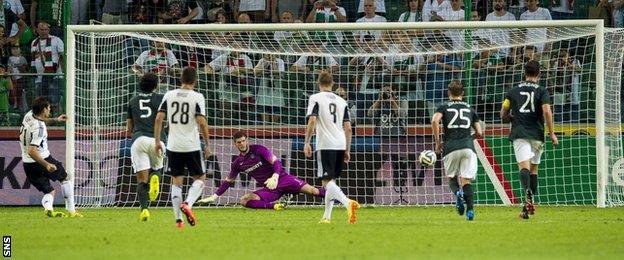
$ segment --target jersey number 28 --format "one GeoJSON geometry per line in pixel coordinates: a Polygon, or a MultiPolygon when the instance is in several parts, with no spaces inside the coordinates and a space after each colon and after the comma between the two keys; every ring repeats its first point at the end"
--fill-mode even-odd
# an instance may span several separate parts
{"type": "Polygon", "coordinates": [[[189,103],[185,102],[181,103],[177,102],[174,102],[171,104],[174,111],[171,117],[171,122],[172,124],[176,124],[180,123],[183,124],[187,124],[189,121],[189,103]],[[175,118],[178,117],[180,118],[175,118]]]}

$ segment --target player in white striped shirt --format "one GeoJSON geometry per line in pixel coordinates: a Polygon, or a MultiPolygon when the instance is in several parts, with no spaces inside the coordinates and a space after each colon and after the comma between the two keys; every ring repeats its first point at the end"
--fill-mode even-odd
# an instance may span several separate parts
{"type": "Polygon", "coordinates": [[[331,74],[325,71],[320,72],[318,81],[320,92],[310,96],[307,112],[308,123],[306,128],[306,132],[304,150],[306,157],[312,157],[312,152],[311,139],[316,130],[316,143],[318,170],[317,177],[321,178],[323,187],[326,189],[325,200],[325,211],[320,223],[326,224],[330,222],[333,205],[333,200],[337,200],[347,208],[348,214],[348,222],[353,225],[356,221],[356,211],[360,206],[358,201],[348,199],[334,180],[340,176],[342,171],[343,163],[348,163],[350,159],[350,151],[352,131],[348,113],[347,102],[339,96],[333,93],[332,89],[334,82],[331,74]]]}

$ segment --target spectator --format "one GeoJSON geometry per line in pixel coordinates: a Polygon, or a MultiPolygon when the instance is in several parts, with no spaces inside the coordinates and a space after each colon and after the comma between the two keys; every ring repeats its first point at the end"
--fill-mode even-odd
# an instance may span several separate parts
{"type": "Polygon", "coordinates": [[[283,106],[284,108],[284,93],[281,80],[285,71],[285,61],[272,54],[263,54],[263,56],[258,62],[254,69],[254,75],[260,80],[259,84],[257,98],[257,105],[260,110],[262,121],[266,123],[279,123],[283,106]]]}
{"type": "Polygon", "coordinates": [[[317,74],[321,70],[329,70],[332,74],[336,75],[339,69],[339,64],[333,57],[322,55],[326,52],[321,48],[321,43],[315,43],[313,42],[310,47],[309,53],[310,52],[320,55],[318,56],[313,56],[303,55],[291,66],[290,71],[295,72],[308,73],[313,74],[317,74]]]}
{"type": "Polygon", "coordinates": [[[5,7],[6,10],[6,6],[7,4],[9,8],[8,9],[14,13],[16,15],[18,19],[25,19],[25,10],[20,0],[3,0],[3,4],[5,7]]]}
{"type": "MultiPolygon", "coordinates": [[[[473,35],[473,38],[478,40],[479,39],[486,40],[490,38],[490,31],[489,33],[487,29],[475,29],[477,30],[473,30],[472,37],[473,35]]],[[[481,16],[478,11],[474,10],[471,13],[471,21],[481,21],[481,16]]]]}
{"type": "MultiPolygon", "coordinates": [[[[538,0],[526,0],[527,11],[522,13],[519,20],[552,20],[550,13],[547,9],[538,6],[538,0]]],[[[525,39],[529,40],[533,42],[543,42],[536,45],[537,49],[539,53],[548,52],[549,48],[544,42],[546,42],[548,33],[548,28],[530,28],[526,30],[525,39]]]]}
{"type": "Polygon", "coordinates": [[[187,10],[187,4],[185,0],[172,0],[168,1],[165,9],[158,14],[158,23],[163,24],[182,24],[188,22],[192,19],[199,14],[195,8],[193,12],[189,13],[187,10]]]}
{"type": "Polygon", "coordinates": [[[604,21],[604,26],[607,27],[612,27],[613,25],[613,6],[610,2],[610,0],[598,0],[594,7],[590,7],[589,14],[589,18],[592,19],[603,19],[604,21]]]}
{"type": "MultiPolygon", "coordinates": [[[[360,18],[356,21],[357,23],[378,22],[387,22],[386,18],[378,15],[375,12],[376,9],[374,0],[364,0],[364,16],[360,18]]],[[[364,40],[367,35],[373,36],[374,40],[378,41],[382,39],[382,30],[366,31],[361,30],[353,33],[355,40],[356,44],[361,45],[359,44],[364,43],[364,40]]]]}
{"type": "Polygon", "coordinates": [[[505,63],[505,59],[499,56],[498,52],[483,48],[473,61],[473,68],[477,71],[473,71],[477,74],[475,78],[476,98],[475,106],[480,117],[487,121],[494,120],[499,116],[494,112],[498,111],[500,104],[500,100],[504,100],[504,96],[507,92],[507,88],[505,82],[505,72],[507,67],[505,63]]]}
{"type": "Polygon", "coordinates": [[[102,18],[102,23],[107,24],[128,24],[128,5],[127,1],[109,0],[105,0],[104,2],[102,18]]]}
{"type": "Polygon", "coordinates": [[[580,88],[581,72],[582,68],[579,60],[571,58],[568,51],[564,49],[560,49],[557,58],[552,63],[550,72],[555,75],[550,75],[548,78],[552,80],[549,85],[551,86],[550,91],[553,98],[554,112],[554,119],[556,122],[577,123],[580,121],[580,116],[579,112],[580,106],[580,88]]]}
{"type": "Polygon", "coordinates": [[[283,14],[284,11],[290,11],[293,15],[293,20],[298,19],[300,19],[302,15],[301,12],[303,4],[307,1],[302,1],[280,0],[274,0],[277,1],[277,8],[276,13],[283,14]]]}
{"type": "Polygon", "coordinates": [[[335,90],[336,95],[337,95],[344,99],[347,103],[348,110],[349,116],[349,120],[351,123],[352,129],[354,134],[356,133],[355,129],[357,121],[357,112],[358,110],[356,105],[354,101],[350,99],[346,89],[342,86],[338,86],[335,90]]]}
{"type": "MultiPolygon", "coordinates": [[[[385,0],[374,0],[375,9],[375,13],[381,16],[385,16],[386,12],[385,4],[385,0]]],[[[365,2],[368,0],[361,0],[359,1],[358,10],[358,14],[366,13],[365,12],[365,2]]]]}
{"type": "MultiPolygon", "coordinates": [[[[357,77],[355,81],[358,88],[358,100],[365,100],[365,102],[372,102],[374,95],[378,94],[380,86],[377,84],[382,82],[385,74],[389,72],[392,67],[392,65],[388,63],[384,57],[380,56],[356,56],[351,59],[348,64],[350,69],[355,71],[351,73],[357,77]]],[[[379,48],[378,48],[372,35],[366,35],[364,42],[360,50],[364,53],[379,53],[383,51],[379,48]]],[[[368,103],[365,107],[369,107],[368,103]]]]}
{"type": "Polygon", "coordinates": [[[149,24],[156,23],[158,19],[159,13],[164,13],[167,8],[167,0],[133,0],[132,7],[131,22],[138,24],[149,24]]]}
{"type": "Polygon", "coordinates": [[[175,88],[175,80],[177,77],[180,66],[178,60],[172,51],[165,47],[165,43],[154,41],[153,44],[153,49],[142,52],[132,66],[132,71],[139,76],[141,76],[148,72],[152,72],[159,76],[160,84],[158,86],[166,89],[168,85],[171,88],[175,88]]]}
{"type": "MultiPolygon", "coordinates": [[[[72,0],[71,2],[72,6],[71,17],[71,24],[89,24],[89,4],[90,6],[89,0],[72,0]]],[[[51,10],[46,10],[49,12],[53,12],[53,9],[49,9],[51,10]]]]}
{"type": "MultiPolygon", "coordinates": [[[[439,18],[435,20],[449,21],[464,21],[465,17],[465,12],[462,8],[463,2],[462,0],[451,0],[451,8],[445,10],[433,16],[439,18]]],[[[459,30],[446,30],[445,35],[450,38],[453,44],[453,48],[456,50],[460,50],[464,48],[464,30],[459,30]]]]}
{"type": "Polygon", "coordinates": [[[31,89],[27,90],[25,89],[26,85],[26,78],[18,74],[28,72],[28,63],[25,57],[21,53],[21,47],[18,45],[13,45],[11,48],[11,55],[8,59],[8,66],[10,71],[13,75],[12,79],[14,84],[13,85],[14,88],[11,102],[14,109],[19,110],[26,110],[29,106],[25,103],[23,98],[26,93],[26,99],[29,103],[34,97],[34,93],[31,89]]]}
{"type": "MultiPolygon", "coordinates": [[[[314,3],[314,10],[309,13],[306,19],[306,23],[326,23],[347,22],[346,13],[344,8],[337,6],[336,0],[321,0],[314,3]]],[[[344,38],[344,34],[340,31],[336,32],[330,31],[322,32],[324,31],[316,31],[312,37],[316,40],[321,41],[325,45],[329,45],[336,47],[341,44],[344,38]]]]}
{"type": "Polygon", "coordinates": [[[574,0],[558,0],[558,2],[554,0],[552,1],[553,5],[551,7],[551,15],[553,20],[563,20],[570,19],[574,18],[574,0]]]}
{"type": "Polygon", "coordinates": [[[317,9],[315,6],[315,5],[318,0],[303,0],[301,7],[299,19],[305,22],[310,13],[317,9]]]}
{"type": "MultiPolygon", "coordinates": [[[[37,28],[36,21],[46,21],[50,26],[50,34],[56,35],[61,38],[64,32],[62,31],[63,21],[64,0],[31,0],[30,17],[31,28],[37,28]],[[55,12],[51,11],[53,10],[58,10],[55,12]]],[[[55,102],[50,102],[53,104],[55,102]]]]}
{"type": "MultiPolygon", "coordinates": [[[[278,44],[280,46],[284,49],[288,51],[294,51],[293,46],[302,45],[306,43],[309,38],[308,32],[304,31],[276,31],[273,38],[278,44]]],[[[289,11],[283,11],[281,15],[281,20],[280,18],[281,23],[294,23],[294,15],[289,11]]]]}
{"type": "Polygon", "coordinates": [[[9,92],[13,89],[12,81],[8,75],[5,66],[2,64],[0,64],[0,125],[6,125],[6,126],[10,125],[9,108],[9,92]]]}
{"type": "Polygon", "coordinates": [[[227,13],[226,14],[225,10],[221,9],[222,10],[217,11],[216,15],[216,19],[215,23],[220,24],[225,24],[229,23],[229,21],[227,13]]]}
{"type": "Polygon", "coordinates": [[[613,4],[613,8],[614,12],[613,12],[615,27],[618,28],[623,28],[624,26],[624,0],[614,0],[612,4],[613,4]]]}
{"type": "MultiPolygon", "coordinates": [[[[486,21],[515,21],[516,19],[514,15],[506,10],[506,0],[494,0],[493,11],[486,16],[486,21]]],[[[499,46],[508,46],[511,42],[510,34],[509,29],[489,29],[489,34],[490,36],[486,39],[490,40],[492,44],[499,46]]],[[[498,51],[500,56],[506,57],[510,56],[510,48],[500,48],[498,51]]]]}
{"type": "Polygon", "coordinates": [[[384,137],[393,137],[406,135],[406,120],[408,108],[408,103],[406,99],[400,98],[393,89],[391,82],[385,82],[383,87],[377,98],[367,111],[367,116],[372,117],[376,124],[375,133],[376,135],[384,137]]]}
{"type": "Polygon", "coordinates": [[[272,21],[271,3],[275,0],[234,0],[233,11],[234,16],[238,17],[239,13],[246,12],[254,23],[263,23],[268,21],[272,21]]]}
{"type": "Polygon", "coordinates": [[[432,16],[436,16],[440,13],[444,12],[446,9],[450,9],[451,8],[450,1],[446,0],[425,0],[422,11],[422,20],[423,22],[427,22],[431,21],[432,16]]]}
{"type": "Polygon", "coordinates": [[[425,89],[425,97],[428,103],[429,115],[430,118],[440,104],[445,101],[447,87],[451,80],[459,77],[463,67],[460,61],[450,54],[446,53],[446,49],[442,42],[449,42],[444,39],[440,39],[433,44],[432,49],[437,54],[432,54],[426,57],[426,67],[427,69],[425,89]]]}
{"type": "Polygon", "coordinates": [[[252,106],[253,95],[248,75],[252,74],[254,66],[251,59],[246,55],[236,51],[232,51],[216,58],[211,62],[205,66],[205,72],[210,75],[218,73],[217,77],[218,87],[217,91],[223,118],[226,125],[231,125],[240,120],[252,120],[250,111],[252,106]]]}
{"type": "Polygon", "coordinates": [[[516,18],[520,16],[525,10],[525,0],[509,0],[510,2],[509,6],[509,10],[516,18]]]}
{"type": "Polygon", "coordinates": [[[6,31],[4,26],[0,24],[0,64],[2,64],[6,63],[6,58],[7,60],[8,55],[6,46],[10,46],[12,41],[9,37],[6,37],[6,31]]]}
{"type": "Polygon", "coordinates": [[[407,9],[407,11],[401,14],[398,19],[398,22],[418,22],[422,21],[421,13],[420,9],[421,11],[422,0],[406,0],[405,2],[407,9]]]}
{"type": "Polygon", "coordinates": [[[188,24],[186,23],[195,24],[201,24],[205,22],[204,15],[204,11],[203,7],[200,3],[200,0],[186,0],[186,10],[183,14],[181,18],[176,21],[175,22],[175,23],[182,24],[188,24]]]}
{"type": "Polygon", "coordinates": [[[40,97],[43,96],[49,99],[54,112],[61,112],[60,107],[60,97],[61,95],[59,85],[60,77],[56,75],[62,73],[64,46],[62,40],[58,37],[50,34],[50,25],[46,22],[38,22],[37,29],[39,37],[31,43],[31,52],[32,54],[31,67],[34,67],[38,75],[35,81],[35,94],[40,97]]]}

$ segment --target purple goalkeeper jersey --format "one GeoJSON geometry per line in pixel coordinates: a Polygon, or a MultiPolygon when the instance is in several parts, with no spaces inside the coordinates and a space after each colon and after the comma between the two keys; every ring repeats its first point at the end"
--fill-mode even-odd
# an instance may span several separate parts
{"type": "MultiPolygon", "coordinates": [[[[250,174],[248,175],[257,181],[255,182],[262,184],[275,173],[279,173],[280,177],[287,174],[280,164],[276,167],[272,164],[270,162],[274,156],[270,150],[264,146],[260,145],[249,145],[249,150],[245,155],[241,154],[234,160],[228,177],[234,181],[239,173],[243,173],[250,174]]],[[[279,160],[277,157],[275,160],[279,160]]]]}

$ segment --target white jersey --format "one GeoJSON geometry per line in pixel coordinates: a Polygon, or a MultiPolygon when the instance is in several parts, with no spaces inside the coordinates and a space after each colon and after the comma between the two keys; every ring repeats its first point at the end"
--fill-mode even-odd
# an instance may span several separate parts
{"type": "Polygon", "coordinates": [[[40,156],[44,159],[50,156],[50,153],[48,149],[47,136],[48,138],[47,128],[44,122],[38,119],[33,116],[32,111],[29,111],[24,117],[20,131],[20,143],[22,154],[22,161],[25,163],[35,163],[36,161],[28,154],[28,150],[30,146],[36,146],[40,156]]]}
{"type": "Polygon", "coordinates": [[[347,102],[342,98],[332,92],[321,92],[310,96],[307,112],[307,117],[313,116],[317,116],[316,131],[316,150],[346,150],[346,141],[345,132],[342,124],[349,121],[347,102]]]}
{"type": "Polygon", "coordinates": [[[201,150],[198,125],[196,119],[197,116],[205,116],[205,99],[203,95],[193,90],[181,89],[175,89],[167,92],[164,96],[159,108],[159,112],[165,112],[166,114],[169,127],[169,132],[166,146],[168,151],[177,152],[190,152],[201,150]]]}

